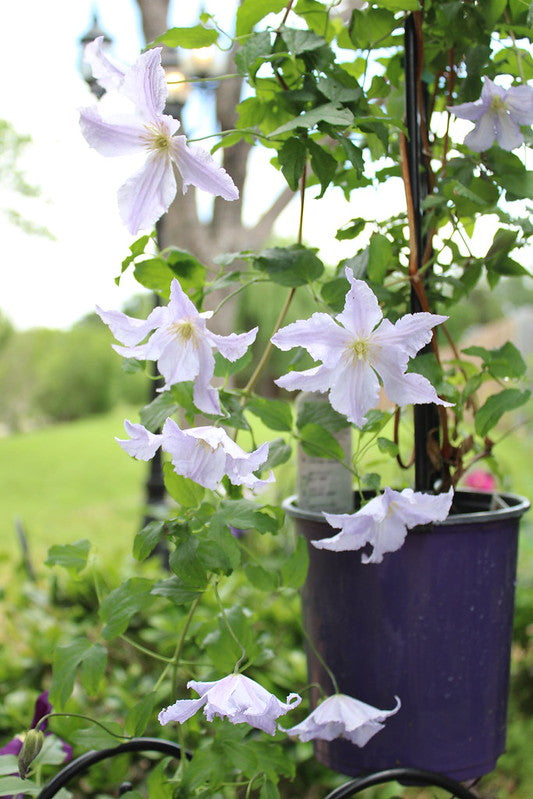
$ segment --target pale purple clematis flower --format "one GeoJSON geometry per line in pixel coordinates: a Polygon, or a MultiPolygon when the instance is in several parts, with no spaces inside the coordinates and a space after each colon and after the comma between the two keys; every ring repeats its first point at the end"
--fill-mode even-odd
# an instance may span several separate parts
{"type": "Polygon", "coordinates": [[[322,364],[302,372],[293,371],[275,380],[276,384],[289,390],[299,389],[324,393],[329,391],[329,400],[333,408],[344,415],[359,428],[366,423],[365,413],[377,405],[380,385],[378,375],[390,400],[399,405],[431,403],[449,405],[438,397],[433,387],[426,378],[418,374],[406,372],[408,362],[431,338],[431,329],[448,317],[429,313],[406,314],[394,324],[383,318],[376,296],[364,281],[355,279],[351,268],[346,268],[345,274],[352,286],[347,294],[343,311],[336,316],[337,323],[326,313],[315,313],[307,320],[299,320],[279,330],[271,339],[278,348],[285,350],[300,346],[306,349],[315,360],[321,360],[322,364]]]}
{"type": "Polygon", "coordinates": [[[181,430],[173,420],[168,417],[160,435],[152,434],[140,424],[135,424],[125,420],[125,430],[132,437],[126,440],[116,439],[121,446],[127,453],[140,460],[150,460],[160,445],[165,452],[170,454],[173,466],[177,474],[188,478],[205,487],[213,490],[218,487],[223,477],[227,475],[233,485],[242,485],[254,489],[274,481],[272,472],[265,480],[255,476],[254,472],[260,469],[268,457],[269,443],[265,443],[251,453],[247,453],[238,446],[223,429],[212,426],[206,426],[181,430]]]}
{"type": "Polygon", "coordinates": [[[255,681],[241,674],[231,674],[217,681],[209,682],[198,682],[191,679],[186,686],[192,688],[200,695],[200,699],[188,700],[180,700],[160,712],[158,718],[161,726],[173,721],[183,723],[203,707],[206,719],[211,722],[215,716],[226,717],[233,724],[246,723],[271,735],[275,733],[277,719],[299,705],[301,698],[297,693],[288,694],[285,703],[279,700],[255,681]]]}
{"type": "Polygon", "coordinates": [[[187,144],[185,136],[176,134],[180,122],[164,112],[167,92],[164,70],[161,65],[161,48],[155,48],[143,53],[129,69],[122,70],[102,52],[102,36],[87,47],[87,57],[97,81],[109,92],[117,92],[133,104],[130,113],[115,113],[105,118],[95,107],[80,109],[80,123],[82,132],[89,145],[105,156],[139,154],[145,158],[145,164],[119,190],[118,198],[121,217],[131,233],[152,227],[168,208],[177,193],[173,165],[177,168],[182,178],[184,193],[190,184],[227,200],[238,200],[239,193],[230,176],[215,162],[207,151],[187,144]]]}
{"type": "Polygon", "coordinates": [[[296,737],[305,742],[314,739],[330,741],[339,738],[343,738],[358,746],[362,747],[378,732],[383,728],[383,721],[388,717],[397,713],[401,705],[399,698],[395,697],[397,704],[392,710],[381,710],[344,694],[336,694],[327,698],[301,723],[289,729],[279,728],[292,737],[296,737]]]}
{"type": "Polygon", "coordinates": [[[520,146],[525,140],[519,126],[533,123],[533,87],[525,85],[503,89],[485,76],[480,100],[447,108],[456,117],[476,122],[475,128],[464,138],[464,144],[475,152],[482,152],[490,148],[496,140],[504,150],[510,151],[520,146]]]}
{"type": "Polygon", "coordinates": [[[169,305],[156,307],[145,320],[136,319],[118,311],[104,311],[97,306],[97,313],[110,328],[114,336],[126,346],[114,345],[114,349],[124,357],[157,361],[158,370],[165,379],[165,385],[159,390],[166,390],[176,383],[194,380],[193,399],[198,409],[206,413],[217,414],[221,412],[217,390],[210,385],[215,365],[213,350],[220,352],[224,358],[232,362],[243,356],[256,337],[257,327],[244,334],[217,335],[208,330],[205,321],[213,312],[199,313],[195,306],[185,293],[177,279],[172,279],[169,305]],[[152,331],[154,331],[146,343],[138,344],[152,331]]]}
{"type": "Polygon", "coordinates": [[[361,557],[362,563],[381,563],[384,553],[398,550],[404,542],[408,529],[420,525],[444,520],[448,516],[454,493],[452,488],[446,493],[434,495],[414,491],[408,488],[400,492],[386,487],[383,493],[369,501],[363,508],[353,514],[323,514],[329,524],[335,528],[340,528],[340,532],[334,537],[311,541],[316,548],[336,551],[357,550],[369,543],[373,548],[372,554],[361,557]]]}

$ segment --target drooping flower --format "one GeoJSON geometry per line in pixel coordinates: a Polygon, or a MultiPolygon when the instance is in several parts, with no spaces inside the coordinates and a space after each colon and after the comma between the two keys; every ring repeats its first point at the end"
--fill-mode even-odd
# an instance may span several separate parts
{"type": "Polygon", "coordinates": [[[324,393],[329,391],[329,400],[333,408],[344,415],[359,428],[366,423],[365,413],[377,405],[381,378],[388,397],[398,405],[431,403],[450,405],[438,397],[433,387],[425,377],[415,373],[406,373],[408,361],[431,339],[431,329],[448,317],[424,312],[404,315],[394,324],[383,318],[376,296],[364,281],[355,279],[351,268],[346,268],[345,273],[351,287],[347,294],[343,311],[336,316],[337,323],[326,313],[315,313],[307,320],[299,320],[279,330],[271,339],[278,348],[285,350],[300,346],[306,349],[314,359],[324,363],[302,372],[292,371],[277,379],[276,384],[289,390],[299,389],[324,393]]]}
{"type": "Polygon", "coordinates": [[[475,122],[475,128],[464,138],[464,144],[475,152],[482,152],[490,148],[496,140],[503,150],[510,151],[520,146],[525,139],[519,126],[533,124],[533,87],[525,85],[504,89],[485,76],[480,99],[476,101],[448,107],[449,111],[459,118],[475,122]]]}
{"type": "Polygon", "coordinates": [[[287,696],[286,702],[282,702],[255,681],[241,674],[231,674],[219,680],[211,682],[198,682],[191,679],[186,686],[192,688],[200,695],[200,699],[188,700],[179,700],[159,713],[158,718],[161,726],[173,721],[182,723],[190,718],[202,707],[207,720],[212,721],[215,716],[226,717],[233,724],[246,723],[271,735],[275,733],[277,719],[299,705],[302,698],[294,692],[287,696]]]}
{"type": "Polygon", "coordinates": [[[336,694],[327,698],[305,719],[300,724],[288,729],[279,728],[292,737],[296,737],[305,742],[314,739],[330,741],[339,738],[343,738],[358,746],[362,747],[378,732],[384,727],[383,721],[388,717],[397,713],[401,705],[399,698],[395,697],[397,705],[391,710],[381,710],[344,694],[336,694]]]}
{"type": "Polygon", "coordinates": [[[269,445],[267,441],[251,453],[247,453],[232,440],[222,428],[206,426],[183,430],[169,417],[163,427],[161,435],[152,434],[141,425],[125,420],[125,430],[132,437],[126,440],[116,439],[123,449],[135,458],[142,460],[150,460],[159,446],[170,455],[175,472],[205,487],[213,490],[218,487],[223,477],[227,475],[233,485],[243,485],[253,489],[274,481],[272,473],[264,480],[255,476],[254,472],[260,469],[268,457],[269,445]]]}
{"type": "Polygon", "coordinates": [[[369,501],[363,508],[352,514],[323,514],[329,524],[335,528],[340,528],[340,532],[334,537],[311,541],[316,548],[336,551],[357,550],[369,543],[373,548],[372,553],[368,555],[363,554],[361,559],[363,563],[380,563],[385,553],[398,550],[404,542],[408,529],[420,525],[444,520],[448,516],[454,493],[452,488],[446,493],[434,495],[414,491],[408,488],[400,492],[386,487],[383,493],[369,501]]]}
{"type": "Polygon", "coordinates": [[[176,383],[194,380],[193,397],[196,406],[205,413],[218,414],[220,410],[218,391],[210,385],[215,365],[213,350],[220,352],[224,358],[234,361],[243,356],[256,337],[257,327],[244,334],[217,335],[208,330],[205,321],[213,312],[199,313],[195,306],[183,290],[178,280],[173,278],[170,290],[170,300],[168,305],[155,307],[145,320],[136,319],[118,311],[105,311],[97,307],[97,312],[104,323],[108,325],[114,336],[126,346],[113,345],[115,350],[126,357],[157,361],[158,370],[165,379],[165,384],[161,390],[166,390],[176,383]],[[152,331],[154,331],[146,343],[138,344],[152,331]]]}
{"type": "Polygon", "coordinates": [[[102,52],[102,37],[98,37],[86,50],[88,60],[99,83],[109,92],[117,92],[132,103],[131,113],[117,113],[104,117],[96,107],[83,108],[80,112],[80,123],[82,132],[89,145],[105,156],[137,154],[145,157],[145,163],[119,190],[118,198],[121,217],[131,233],[152,227],[169,207],[176,193],[176,184],[173,165],[178,169],[182,179],[184,193],[190,184],[227,200],[238,200],[239,193],[230,176],[214,160],[208,152],[198,147],[188,146],[185,135],[175,135],[179,127],[179,121],[164,113],[167,91],[164,71],[161,65],[161,48],[155,48],[143,53],[129,69],[123,71],[102,52]]]}

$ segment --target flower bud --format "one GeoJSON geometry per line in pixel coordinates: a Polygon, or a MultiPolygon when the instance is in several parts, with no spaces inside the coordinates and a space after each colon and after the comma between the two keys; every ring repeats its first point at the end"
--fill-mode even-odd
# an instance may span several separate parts
{"type": "Polygon", "coordinates": [[[30,729],[25,736],[22,748],[18,756],[18,764],[19,774],[22,779],[25,779],[30,765],[40,752],[44,742],[44,734],[41,730],[30,729]]]}

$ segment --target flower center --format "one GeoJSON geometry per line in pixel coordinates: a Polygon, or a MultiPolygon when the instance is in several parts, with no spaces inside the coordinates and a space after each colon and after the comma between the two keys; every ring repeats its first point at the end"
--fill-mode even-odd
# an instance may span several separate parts
{"type": "Polygon", "coordinates": [[[153,124],[145,124],[146,133],[144,136],[145,145],[149,150],[156,151],[161,151],[163,152],[168,150],[170,145],[171,137],[164,129],[163,127],[153,124]]]}
{"type": "Polygon", "coordinates": [[[368,341],[360,339],[353,342],[351,346],[353,353],[354,360],[366,360],[368,353],[368,341]]]}
{"type": "Polygon", "coordinates": [[[172,336],[173,335],[184,343],[188,342],[195,336],[195,329],[193,323],[189,321],[177,321],[170,324],[168,328],[172,336]]]}
{"type": "Polygon", "coordinates": [[[499,95],[494,95],[491,101],[491,110],[497,113],[501,113],[507,110],[506,107],[505,100],[499,95]]]}

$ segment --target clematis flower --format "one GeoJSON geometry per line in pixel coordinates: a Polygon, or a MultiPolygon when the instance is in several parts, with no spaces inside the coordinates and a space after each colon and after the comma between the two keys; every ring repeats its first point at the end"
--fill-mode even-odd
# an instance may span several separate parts
{"type": "Polygon", "coordinates": [[[279,348],[285,351],[298,346],[304,347],[315,360],[321,360],[322,364],[302,372],[293,371],[277,379],[276,384],[289,390],[299,389],[324,393],[329,391],[329,400],[333,408],[344,415],[359,428],[366,423],[365,413],[377,405],[380,385],[379,376],[390,399],[398,405],[433,403],[443,405],[451,404],[440,399],[427,379],[419,374],[405,372],[409,361],[431,338],[431,329],[448,317],[429,313],[406,314],[394,324],[382,316],[376,296],[364,281],[355,279],[351,268],[346,268],[345,273],[351,287],[347,294],[343,311],[336,316],[337,323],[326,313],[315,313],[307,320],[299,320],[279,330],[270,340],[279,348]]]}
{"type": "Polygon", "coordinates": [[[209,682],[198,682],[191,679],[186,686],[192,688],[200,695],[200,699],[186,700],[179,700],[159,713],[158,720],[162,726],[174,721],[182,723],[190,718],[202,707],[207,720],[212,721],[215,716],[226,717],[233,724],[246,723],[271,735],[275,733],[277,719],[300,704],[301,698],[297,693],[288,694],[285,703],[279,700],[255,681],[241,674],[231,674],[217,681],[209,682]]]}
{"type": "Polygon", "coordinates": [[[519,126],[533,123],[533,87],[526,85],[503,89],[485,76],[480,99],[474,102],[469,102],[448,108],[456,117],[476,122],[474,129],[464,138],[464,144],[475,152],[482,152],[490,148],[496,140],[504,150],[510,151],[520,146],[525,140],[519,126]]]}
{"type": "Polygon", "coordinates": [[[266,479],[255,477],[254,472],[260,469],[268,457],[269,443],[265,443],[251,453],[247,453],[234,442],[223,429],[212,426],[199,427],[183,430],[169,417],[163,427],[161,435],[152,434],[141,425],[125,420],[125,430],[132,437],[126,440],[116,439],[123,449],[138,460],[150,460],[159,446],[170,454],[173,466],[177,474],[184,476],[209,489],[216,489],[226,474],[233,485],[244,485],[253,489],[274,481],[272,471],[266,479]]]}
{"type": "Polygon", "coordinates": [[[363,563],[381,563],[385,553],[398,550],[404,542],[408,529],[417,525],[444,520],[448,515],[453,497],[453,488],[446,493],[434,495],[414,491],[408,488],[400,492],[386,487],[384,493],[372,499],[362,508],[353,514],[323,514],[329,524],[335,528],[340,528],[340,532],[334,537],[311,541],[316,548],[336,551],[357,550],[369,543],[374,548],[369,556],[363,554],[361,559],[363,563]]]}
{"type": "Polygon", "coordinates": [[[330,741],[337,738],[343,738],[358,746],[362,747],[378,732],[383,728],[383,721],[388,717],[397,713],[401,705],[399,698],[395,697],[397,705],[391,710],[381,710],[344,694],[336,694],[327,698],[301,723],[289,729],[279,728],[292,737],[296,737],[305,742],[314,739],[330,741]]]}
{"type": "Polygon", "coordinates": [[[136,319],[118,311],[105,311],[97,306],[96,310],[103,322],[108,325],[114,336],[126,346],[113,345],[115,350],[126,357],[156,361],[160,374],[166,379],[162,391],[179,382],[194,380],[193,398],[196,406],[205,413],[217,414],[221,413],[217,390],[210,385],[215,365],[213,350],[220,352],[225,358],[232,362],[242,357],[257,335],[257,327],[244,334],[217,335],[208,330],[205,321],[213,312],[199,313],[195,306],[183,290],[178,280],[172,279],[169,305],[156,307],[145,320],[136,319]],[[138,344],[152,331],[154,331],[146,343],[138,344]]]}
{"type": "Polygon", "coordinates": [[[131,233],[135,234],[141,229],[150,228],[167,210],[176,194],[175,166],[182,177],[183,193],[191,185],[228,200],[238,200],[239,193],[230,176],[212,158],[208,152],[198,147],[188,146],[185,135],[175,135],[179,127],[179,121],[164,113],[167,91],[164,71],[161,65],[161,47],[144,52],[128,70],[122,70],[102,52],[103,37],[99,37],[85,49],[86,56],[99,83],[109,92],[117,93],[131,102],[132,106],[130,113],[117,113],[104,117],[96,107],[83,108],[80,112],[80,123],[82,132],[89,145],[105,156],[137,154],[145,157],[145,163],[119,190],[118,196],[120,215],[131,233]]]}

